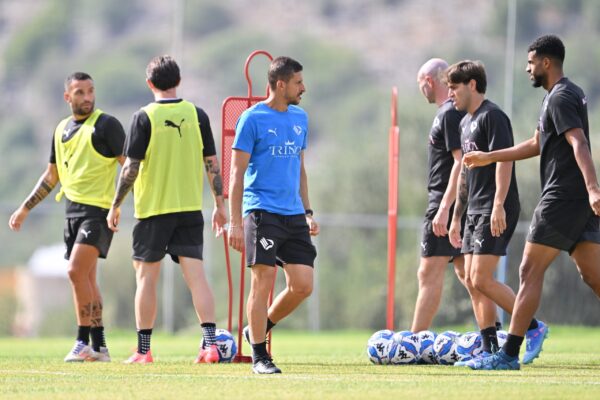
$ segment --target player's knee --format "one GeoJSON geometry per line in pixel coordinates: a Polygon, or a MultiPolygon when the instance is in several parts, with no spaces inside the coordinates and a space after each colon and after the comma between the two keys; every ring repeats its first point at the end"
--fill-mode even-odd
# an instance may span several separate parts
{"type": "Polygon", "coordinates": [[[480,274],[474,274],[471,279],[472,287],[477,290],[483,292],[484,292],[490,287],[493,278],[480,274]]]}
{"type": "Polygon", "coordinates": [[[421,265],[418,269],[417,274],[418,280],[420,285],[424,285],[425,284],[429,281],[429,277],[430,275],[425,267],[421,265]]]}
{"type": "Polygon", "coordinates": [[[466,286],[466,279],[465,272],[463,268],[459,268],[455,266],[454,271],[457,277],[462,284],[466,286]]]}
{"type": "Polygon", "coordinates": [[[418,281],[421,286],[429,286],[433,285],[437,283],[437,271],[433,268],[429,268],[421,264],[417,272],[418,281]]]}
{"type": "Polygon", "coordinates": [[[68,273],[69,278],[71,282],[75,283],[79,283],[88,280],[88,276],[85,272],[80,269],[75,267],[76,266],[71,265],[69,268],[68,273]]]}
{"type": "Polygon", "coordinates": [[[534,263],[529,261],[528,259],[524,259],[521,264],[519,270],[519,277],[521,285],[526,285],[534,282],[538,279],[538,275],[537,270],[534,263]]]}
{"type": "Polygon", "coordinates": [[[312,293],[313,290],[313,286],[312,282],[302,282],[300,283],[296,283],[292,285],[290,285],[289,290],[294,294],[301,297],[305,298],[309,297],[312,293]]]}

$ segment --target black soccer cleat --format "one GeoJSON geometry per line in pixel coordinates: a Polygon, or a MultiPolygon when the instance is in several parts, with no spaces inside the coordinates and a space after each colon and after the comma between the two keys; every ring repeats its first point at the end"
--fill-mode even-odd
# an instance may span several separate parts
{"type": "Polygon", "coordinates": [[[262,358],[256,360],[253,364],[252,369],[255,374],[279,374],[282,372],[273,362],[270,358],[262,358]]]}

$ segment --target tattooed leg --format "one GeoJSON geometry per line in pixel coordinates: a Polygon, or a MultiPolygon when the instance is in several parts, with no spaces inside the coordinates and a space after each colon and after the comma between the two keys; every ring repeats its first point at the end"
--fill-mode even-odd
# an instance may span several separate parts
{"type": "Polygon", "coordinates": [[[102,300],[98,301],[94,301],[92,304],[91,319],[91,327],[98,327],[103,326],[102,315],[103,305],[101,301],[102,300]]]}

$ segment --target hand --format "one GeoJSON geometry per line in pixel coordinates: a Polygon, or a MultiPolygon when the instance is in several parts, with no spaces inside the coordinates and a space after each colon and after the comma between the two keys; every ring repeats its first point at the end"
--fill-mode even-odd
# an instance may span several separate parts
{"type": "Polygon", "coordinates": [[[499,237],[506,229],[506,214],[503,206],[497,206],[495,205],[492,210],[490,221],[491,233],[493,237],[499,237]]]}
{"type": "Polygon", "coordinates": [[[315,236],[319,234],[320,233],[320,229],[319,225],[314,219],[312,215],[306,215],[306,220],[309,227],[309,232],[311,236],[315,236]]]}
{"type": "Polygon", "coordinates": [[[221,236],[225,231],[225,226],[227,223],[227,214],[225,208],[223,204],[219,205],[221,206],[217,206],[213,209],[212,220],[212,230],[215,231],[215,237],[221,236]]]}
{"type": "Polygon", "coordinates": [[[450,228],[448,232],[449,238],[449,240],[452,246],[456,248],[461,248],[462,246],[462,239],[460,234],[461,228],[461,221],[459,220],[455,220],[453,219],[451,223],[450,228]]]}
{"type": "Polygon", "coordinates": [[[107,222],[109,229],[110,229],[114,232],[118,232],[118,227],[120,220],[120,208],[111,207],[107,216],[107,222]]]}
{"type": "Polygon", "coordinates": [[[470,169],[477,167],[487,166],[493,162],[490,158],[488,153],[480,151],[472,151],[463,155],[463,163],[470,169]]]}
{"type": "Polygon", "coordinates": [[[9,219],[9,223],[8,224],[11,230],[15,231],[19,231],[23,222],[24,222],[28,215],[29,211],[26,207],[21,206],[13,213],[9,219]]]}
{"type": "Polygon", "coordinates": [[[444,208],[440,207],[437,212],[432,222],[432,227],[434,235],[441,237],[446,236],[448,233],[447,225],[449,217],[449,210],[444,208]]]}
{"type": "Polygon", "coordinates": [[[591,207],[593,211],[596,215],[600,216],[600,188],[596,187],[595,188],[589,191],[589,202],[591,207]]]}
{"type": "Polygon", "coordinates": [[[242,223],[235,225],[231,223],[228,229],[228,242],[231,247],[240,252],[244,250],[244,231],[242,223]]]}

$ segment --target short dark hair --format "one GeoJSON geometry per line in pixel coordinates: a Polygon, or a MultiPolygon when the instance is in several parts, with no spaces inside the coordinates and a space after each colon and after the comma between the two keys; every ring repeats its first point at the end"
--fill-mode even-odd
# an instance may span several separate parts
{"type": "Polygon", "coordinates": [[[445,74],[447,83],[451,83],[456,84],[460,83],[467,84],[473,79],[476,83],[476,91],[482,94],[486,93],[487,84],[487,80],[484,66],[482,62],[478,61],[464,60],[452,65],[447,69],[445,74]]]}
{"type": "Polygon", "coordinates": [[[288,82],[294,74],[303,70],[303,66],[297,61],[289,57],[277,57],[271,62],[268,74],[268,80],[270,88],[273,90],[275,89],[277,81],[280,80],[288,82]]]}
{"type": "Polygon", "coordinates": [[[536,39],[530,44],[528,48],[528,52],[535,51],[537,57],[538,56],[547,57],[552,58],[560,62],[561,66],[563,62],[565,57],[565,47],[560,38],[554,35],[545,35],[536,39]]]}
{"type": "Polygon", "coordinates": [[[181,79],[179,66],[174,59],[168,55],[154,57],[149,63],[146,69],[146,78],[158,89],[164,91],[175,87],[179,84],[181,79]]]}
{"type": "Polygon", "coordinates": [[[93,81],[92,77],[88,74],[84,72],[74,72],[67,76],[64,82],[64,87],[67,91],[72,81],[76,81],[91,80],[93,81]]]}

